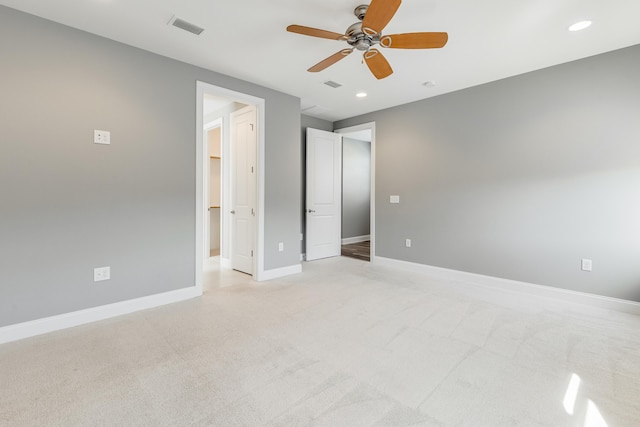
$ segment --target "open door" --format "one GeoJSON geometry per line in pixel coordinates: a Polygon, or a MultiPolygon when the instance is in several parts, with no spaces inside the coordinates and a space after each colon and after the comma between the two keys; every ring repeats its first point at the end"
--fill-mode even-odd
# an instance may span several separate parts
{"type": "Polygon", "coordinates": [[[256,170],[257,144],[256,111],[255,106],[249,106],[231,114],[231,202],[231,223],[232,228],[231,251],[231,268],[252,275],[254,271],[255,225],[256,199],[256,170]]]}
{"type": "Polygon", "coordinates": [[[307,133],[306,160],[306,257],[307,261],[341,255],[341,145],[342,137],[335,133],[308,128],[307,133]]]}

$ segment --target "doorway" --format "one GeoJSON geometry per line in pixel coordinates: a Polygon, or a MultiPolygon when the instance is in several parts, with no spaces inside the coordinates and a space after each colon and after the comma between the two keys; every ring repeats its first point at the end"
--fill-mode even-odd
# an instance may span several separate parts
{"type": "Polygon", "coordinates": [[[366,129],[342,134],[342,212],[341,255],[370,262],[371,194],[371,129],[366,129]]]}
{"type": "Polygon", "coordinates": [[[195,267],[196,287],[202,291],[204,265],[215,252],[216,242],[219,246],[219,262],[222,267],[232,267],[234,248],[241,247],[236,242],[239,237],[248,237],[247,244],[242,247],[250,252],[251,258],[247,272],[257,281],[264,275],[264,179],[265,103],[264,99],[201,82],[197,82],[196,160],[196,263],[195,267]],[[251,217],[242,234],[234,230],[233,214],[235,201],[233,195],[236,190],[236,178],[233,172],[238,166],[232,163],[236,155],[232,149],[233,113],[246,108],[253,109],[255,119],[252,125],[255,142],[247,155],[251,157],[251,176],[244,181],[253,183],[251,192],[245,202],[251,209],[251,217]],[[214,129],[219,129],[220,140],[219,153],[210,150],[208,135],[209,131],[218,132],[214,129]],[[212,176],[215,172],[216,164],[219,168],[219,182],[212,176]],[[219,226],[219,234],[215,233],[215,226],[219,226]]]}
{"type": "MultiPolygon", "coordinates": [[[[342,168],[342,136],[361,141],[369,139],[368,148],[369,157],[364,168],[369,171],[364,180],[369,182],[368,186],[362,183],[362,172],[358,185],[362,187],[368,187],[368,194],[361,198],[368,198],[368,212],[357,214],[361,217],[368,214],[368,233],[344,236],[345,244],[360,243],[359,254],[368,245],[367,255],[370,261],[375,261],[375,122],[336,130],[332,133],[309,128],[307,130],[306,162],[305,251],[307,260],[342,255],[343,230],[348,231],[343,223],[342,168]],[[333,220],[334,211],[327,208],[337,205],[339,218],[337,222],[333,220]],[[335,166],[337,160],[340,165],[339,176],[335,175],[335,166]],[[337,143],[330,135],[340,135],[337,143]],[[335,189],[335,180],[340,180],[340,185],[335,189]],[[319,255],[316,246],[323,250],[319,255]],[[325,148],[317,148],[320,143],[325,148]],[[323,171],[320,175],[316,171],[323,171]]],[[[362,209],[362,199],[357,202],[362,209]]]]}

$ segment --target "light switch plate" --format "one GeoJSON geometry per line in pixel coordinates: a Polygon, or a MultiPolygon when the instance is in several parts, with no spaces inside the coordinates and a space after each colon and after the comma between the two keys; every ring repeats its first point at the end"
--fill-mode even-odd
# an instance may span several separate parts
{"type": "Polygon", "coordinates": [[[400,202],[400,196],[398,195],[391,195],[390,198],[390,203],[395,204],[401,203],[400,202]]]}
{"type": "Polygon", "coordinates": [[[109,145],[110,143],[110,132],[108,131],[98,130],[94,130],[94,143],[96,144],[100,144],[109,145]]]}
{"type": "Polygon", "coordinates": [[[588,259],[582,259],[581,262],[581,269],[584,271],[591,272],[592,270],[592,260],[588,259]]]}

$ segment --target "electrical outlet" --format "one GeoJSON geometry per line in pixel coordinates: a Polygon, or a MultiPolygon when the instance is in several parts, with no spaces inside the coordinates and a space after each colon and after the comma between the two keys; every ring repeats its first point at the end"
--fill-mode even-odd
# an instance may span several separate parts
{"type": "Polygon", "coordinates": [[[406,239],[405,242],[405,246],[408,248],[410,248],[412,243],[411,240],[412,239],[406,239]]]}
{"type": "Polygon", "coordinates": [[[281,242],[278,244],[278,248],[279,252],[283,252],[284,250],[284,244],[285,243],[281,242]]]}
{"type": "Polygon", "coordinates": [[[94,130],[94,143],[97,144],[102,144],[109,145],[110,143],[110,131],[94,130]]]}
{"type": "Polygon", "coordinates": [[[400,196],[398,195],[391,195],[390,198],[390,203],[395,204],[399,204],[400,202],[400,196]]]}
{"type": "Polygon", "coordinates": [[[588,259],[582,259],[581,262],[581,267],[582,271],[592,272],[592,260],[588,259]]]}
{"type": "Polygon", "coordinates": [[[106,267],[94,268],[94,282],[96,282],[110,280],[110,267],[106,267]]]}

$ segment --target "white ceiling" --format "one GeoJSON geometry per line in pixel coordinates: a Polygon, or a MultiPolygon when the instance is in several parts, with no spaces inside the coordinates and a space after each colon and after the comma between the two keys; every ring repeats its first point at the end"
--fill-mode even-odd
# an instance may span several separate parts
{"type": "Polygon", "coordinates": [[[203,114],[206,116],[219,110],[220,110],[233,102],[232,100],[221,97],[210,95],[212,94],[204,94],[203,110],[203,114]]]}
{"type": "Polygon", "coordinates": [[[226,74],[300,97],[306,114],[333,121],[417,100],[640,43],[640,0],[404,0],[397,13],[385,30],[385,34],[422,31],[445,31],[449,33],[449,42],[443,49],[429,50],[385,49],[384,53],[396,73],[380,82],[373,77],[357,52],[320,73],[308,73],[306,69],[347,46],[344,42],[309,37],[285,32],[286,25],[297,24],[343,33],[349,25],[357,21],[352,10],[364,0],[135,0],[0,0],[1,4],[185,62],[226,74]],[[206,29],[199,37],[167,25],[173,15],[206,29]],[[569,25],[584,19],[593,20],[593,25],[585,31],[574,33],[567,31],[569,25]],[[323,84],[327,79],[340,83],[342,87],[334,89],[323,84]],[[355,94],[361,91],[369,93],[367,98],[356,98],[355,94]],[[431,89],[422,85],[427,81],[437,82],[431,89]]]}

